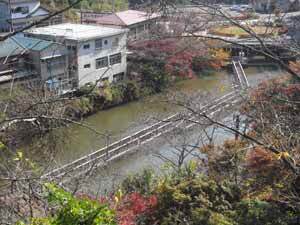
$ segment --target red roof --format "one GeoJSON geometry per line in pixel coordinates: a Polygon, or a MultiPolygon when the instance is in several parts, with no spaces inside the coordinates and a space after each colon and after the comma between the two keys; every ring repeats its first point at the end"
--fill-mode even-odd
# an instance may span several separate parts
{"type": "Polygon", "coordinates": [[[158,18],[159,16],[158,14],[154,13],[151,14],[146,12],[134,10],[126,10],[128,11],[124,11],[98,17],[92,20],[94,21],[98,24],[106,25],[123,26],[128,26],[146,21],[150,19],[158,18]]]}

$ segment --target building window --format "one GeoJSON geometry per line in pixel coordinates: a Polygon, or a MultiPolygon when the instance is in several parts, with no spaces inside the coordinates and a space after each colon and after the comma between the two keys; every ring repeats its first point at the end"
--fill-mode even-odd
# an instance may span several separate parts
{"type": "Polygon", "coordinates": [[[119,53],[117,54],[111,55],[110,58],[110,65],[118,64],[121,63],[121,53],[119,53]]]}
{"type": "Polygon", "coordinates": [[[90,48],[90,44],[86,44],[82,47],[85,49],[89,49],[90,48]]]}
{"type": "Polygon", "coordinates": [[[84,68],[90,68],[91,66],[91,64],[86,64],[85,63],[84,68]]]}
{"type": "Polygon", "coordinates": [[[98,39],[96,40],[95,41],[95,49],[102,49],[102,39],[98,39]]]}
{"type": "Polygon", "coordinates": [[[104,57],[96,59],[96,69],[105,68],[103,67],[108,67],[108,57],[104,57]]]}
{"type": "Polygon", "coordinates": [[[14,8],[10,11],[13,13],[17,13],[28,14],[29,12],[29,7],[27,6],[22,6],[24,7],[20,6],[15,8],[14,8]]]}
{"type": "Polygon", "coordinates": [[[117,47],[119,44],[119,38],[118,37],[114,38],[114,39],[112,43],[112,46],[115,47],[117,47]]]}
{"type": "Polygon", "coordinates": [[[104,45],[107,45],[108,44],[108,40],[104,40],[104,45]]]}
{"type": "Polygon", "coordinates": [[[122,73],[124,72],[113,75],[113,82],[117,82],[123,80],[124,78],[124,73],[122,73]]]}
{"type": "Polygon", "coordinates": [[[137,27],[137,33],[142,33],[145,29],[144,25],[141,25],[137,27]]]}

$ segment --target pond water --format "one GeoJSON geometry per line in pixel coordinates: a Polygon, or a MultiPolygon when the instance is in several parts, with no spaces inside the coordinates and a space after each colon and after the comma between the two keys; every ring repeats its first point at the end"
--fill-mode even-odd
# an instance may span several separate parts
{"type": "MultiPolygon", "coordinates": [[[[110,190],[124,178],[129,174],[138,172],[145,168],[150,168],[157,170],[163,166],[165,162],[157,155],[162,155],[174,160],[174,145],[180,145],[183,141],[187,141],[192,144],[199,139],[199,132],[194,131],[188,134],[186,138],[180,137],[174,137],[167,141],[163,137],[151,142],[132,154],[110,163],[108,167],[97,170],[93,174],[91,179],[87,179],[84,185],[80,186],[80,190],[92,194],[103,193],[110,190]]],[[[148,125],[149,121],[153,122],[150,118],[164,118],[168,115],[180,110],[179,108],[164,101],[165,94],[161,94],[141,100],[100,112],[88,118],[83,121],[100,132],[112,134],[111,142],[121,138],[148,125]]],[[[102,147],[107,143],[103,138],[84,128],[79,126],[73,126],[67,129],[70,135],[69,142],[65,147],[64,151],[59,154],[57,160],[61,164],[66,163],[86,154],[94,151],[102,147]]],[[[220,96],[231,90],[230,73],[223,71],[214,74],[210,76],[179,82],[176,86],[171,89],[169,93],[181,92],[188,96],[190,96],[198,92],[201,93],[208,92],[213,96],[220,96]]],[[[282,75],[282,71],[276,67],[250,67],[245,69],[250,85],[255,86],[262,81],[282,75]]],[[[215,136],[220,142],[232,135],[218,129],[215,136]]],[[[188,158],[199,157],[203,157],[200,152],[195,156],[188,158]]],[[[228,118],[230,120],[232,116],[230,114],[228,118]]]]}

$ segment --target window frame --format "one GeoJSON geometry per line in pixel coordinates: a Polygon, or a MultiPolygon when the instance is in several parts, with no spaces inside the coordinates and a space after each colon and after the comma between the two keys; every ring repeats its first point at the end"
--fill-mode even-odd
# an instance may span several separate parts
{"type": "Polygon", "coordinates": [[[110,55],[109,58],[109,63],[112,67],[112,65],[121,64],[122,62],[122,55],[121,53],[117,53],[117,54],[110,55]],[[120,60],[115,61],[114,62],[115,58],[120,59],[120,60]]]}
{"type": "Polygon", "coordinates": [[[95,39],[95,49],[98,50],[99,50],[103,49],[103,39],[101,38],[97,39],[95,39]],[[100,43],[101,43],[101,47],[97,46],[99,47],[96,46],[100,43]]]}
{"type": "Polygon", "coordinates": [[[96,69],[100,69],[105,68],[109,66],[109,60],[108,56],[103,57],[99,58],[98,58],[94,61],[96,61],[96,69]],[[99,66],[99,61],[103,61],[100,63],[104,65],[99,66]],[[106,63],[103,63],[104,62],[106,63]]]}
{"type": "Polygon", "coordinates": [[[86,69],[91,68],[91,64],[89,62],[88,64],[84,64],[83,68],[86,69]]]}
{"type": "Polygon", "coordinates": [[[89,49],[90,49],[90,43],[87,43],[83,45],[83,49],[86,49],[84,50],[89,49]]]}
{"type": "Polygon", "coordinates": [[[115,74],[113,76],[113,82],[118,82],[124,80],[125,74],[126,73],[123,72],[115,74]]]}

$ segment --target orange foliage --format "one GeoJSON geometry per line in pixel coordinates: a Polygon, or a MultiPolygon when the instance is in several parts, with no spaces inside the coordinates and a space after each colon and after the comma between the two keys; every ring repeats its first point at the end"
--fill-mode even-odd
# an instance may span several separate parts
{"type": "Polygon", "coordinates": [[[251,172],[263,174],[267,174],[273,170],[278,166],[278,161],[273,153],[272,153],[265,149],[261,147],[256,147],[254,150],[250,151],[246,157],[247,167],[251,172]]]}
{"type": "Polygon", "coordinates": [[[292,71],[298,74],[300,74],[300,62],[298,61],[295,62],[291,61],[290,63],[289,61],[289,66],[291,70],[294,70],[292,71]]]}

